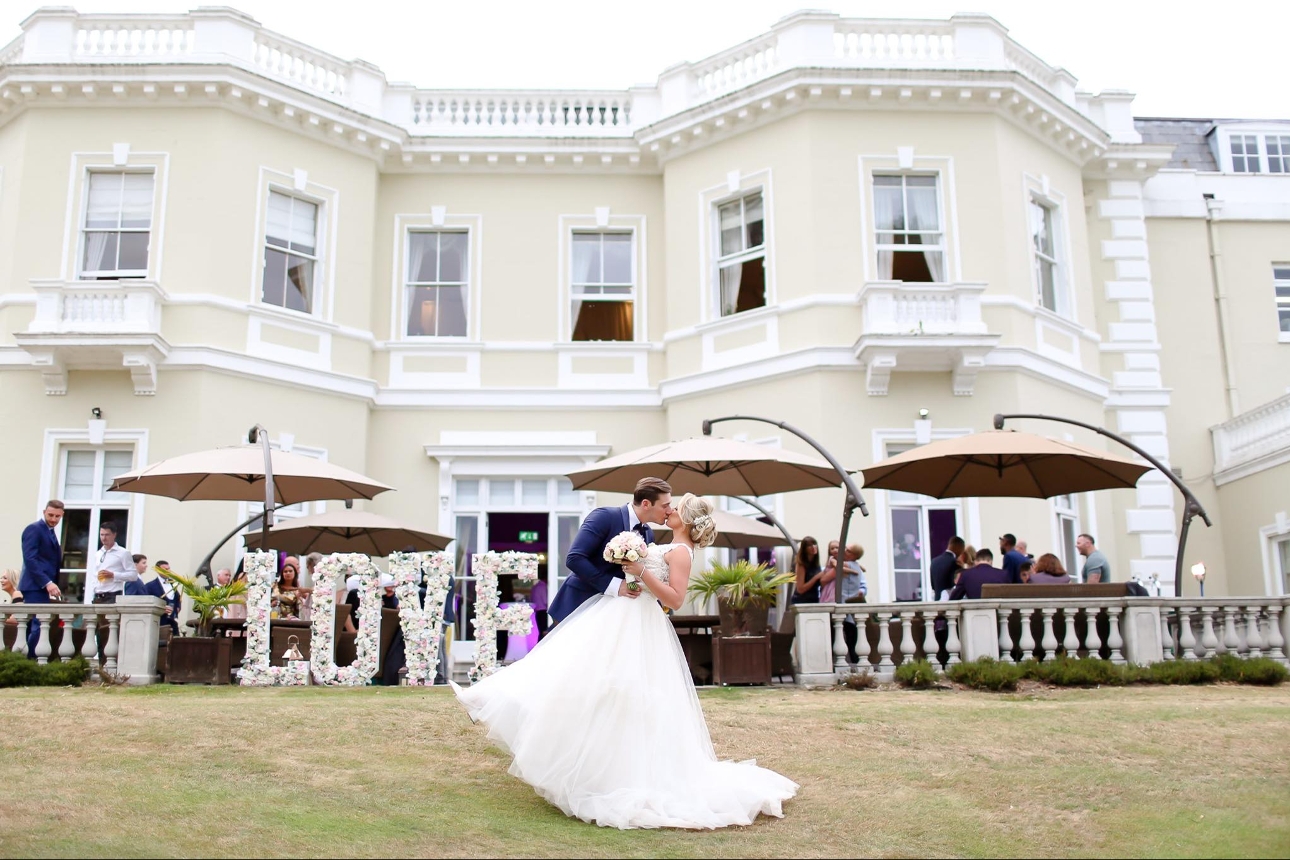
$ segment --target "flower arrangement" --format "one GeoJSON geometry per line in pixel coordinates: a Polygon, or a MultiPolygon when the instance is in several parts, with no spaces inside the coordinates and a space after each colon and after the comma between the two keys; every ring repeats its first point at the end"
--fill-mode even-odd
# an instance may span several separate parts
{"type": "MultiPolygon", "coordinates": [[[[628,530],[617,535],[609,541],[605,548],[603,556],[606,561],[617,563],[637,562],[645,558],[649,554],[649,549],[643,537],[636,532],[628,530]]],[[[638,578],[624,571],[624,577],[627,582],[628,590],[635,593],[641,590],[638,578]]]]}
{"type": "Polygon", "coordinates": [[[379,654],[379,633],[381,617],[381,603],[379,587],[379,572],[366,555],[356,553],[346,554],[337,553],[323,559],[316,568],[311,630],[312,672],[319,684],[357,686],[366,685],[376,673],[379,654]],[[356,624],[356,659],[351,666],[337,667],[334,661],[335,631],[335,606],[336,584],[351,573],[359,577],[360,608],[356,624]]]}
{"type": "Polygon", "coordinates": [[[504,574],[515,574],[521,581],[534,582],[538,577],[537,555],[510,551],[501,553],[492,552],[472,555],[472,566],[476,579],[475,630],[476,652],[475,663],[469,674],[472,683],[483,679],[497,670],[496,630],[502,630],[526,636],[531,630],[532,610],[524,605],[499,608],[498,577],[504,574]]]}
{"type": "Polygon", "coordinates": [[[395,553],[390,555],[390,569],[395,583],[401,625],[404,636],[408,686],[432,685],[438,660],[444,604],[454,566],[453,557],[447,553],[395,553]],[[425,608],[420,607],[419,584],[424,570],[426,584],[425,608]]]}
{"type": "Polygon", "coordinates": [[[308,680],[305,672],[294,666],[276,667],[270,665],[270,634],[271,594],[275,573],[276,554],[271,552],[252,552],[245,557],[245,569],[248,586],[246,594],[247,615],[246,626],[247,652],[238,675],[242,686],[293,686],[306,684],[308,680]]]}

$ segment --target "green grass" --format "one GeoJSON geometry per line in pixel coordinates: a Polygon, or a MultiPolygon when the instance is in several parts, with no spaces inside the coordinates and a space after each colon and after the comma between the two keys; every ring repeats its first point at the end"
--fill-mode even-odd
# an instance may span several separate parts
{"type": "Polygon", "coordinates": [[[9,789],[0,827],[0,856],[624,856],[699,857],[1099,855],[1166,856],[1284,856],[1290,853],[1290,691],[1284,688],[1151,686],[993,694],[969,692],[808,692],[791,689],[722,690],[700,694],[719,756],[754,758],[802,783],[801,795],[786,806],[786,818],[712,833],[605,830],[566,818],[505,772],[508,763],[443,689],[266,689],[157,687],[141,689],[21,689],[0,691],[0,777],[9,789]]]}

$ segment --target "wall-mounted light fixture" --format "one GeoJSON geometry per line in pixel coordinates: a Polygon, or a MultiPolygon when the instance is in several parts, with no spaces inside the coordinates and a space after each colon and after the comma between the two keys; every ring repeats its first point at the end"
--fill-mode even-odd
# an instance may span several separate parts
{"type": "Polygon", "coordinates": [[[94,419],[98,420],[102,419],[102,409],[96,406],[92,408],[91,413],[94,419]]]}

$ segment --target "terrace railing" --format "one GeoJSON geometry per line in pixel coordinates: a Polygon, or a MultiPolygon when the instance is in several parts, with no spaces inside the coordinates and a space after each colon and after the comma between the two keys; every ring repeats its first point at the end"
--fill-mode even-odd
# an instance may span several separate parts
{"type": "Polygon", "coordinates": [[[91,681],[103,675],[128,677],[130,685],[146,685],[157,681],[156,664],[160,624],[165,605],[159,598],[146,597],[122,597],[114,604],[57,603],[41,604],[0,604],[0,650],[9,650],[35,658],[39,664],[48,664],[51,660],[66,661],[82,655],[89,664],[91,681]],[[32,619],[39,628],[33,654],[28,652],[27,631],[32,619]],[[100,629],[103,641],[100,648],[100,629]]]}

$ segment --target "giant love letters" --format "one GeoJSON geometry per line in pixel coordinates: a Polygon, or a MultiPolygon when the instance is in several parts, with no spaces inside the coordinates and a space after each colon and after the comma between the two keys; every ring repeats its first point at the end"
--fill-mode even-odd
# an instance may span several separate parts
{"type": "Polygon", "coordinates": [[[498,577],[502,574],[516,574],[521,581],[534,582],[538,576],[538,560],[535,554],[508,551],[500,553],[490,551],[484,554],[473,554],[472,568],[476,578],[476,612],[474,622],[475,627],[476,655],[475,663],[469,674],[470,680],[476,682],[496,671],[497,667],[496,631],[503,630],[520,635],[526,635],[531,631],[532,611],[527,605],[510,606],[503,610],[499,606],[498,577]]]}
{"type": "Polygon", "coordinates": [[[406,683],[410,686],[428,686],[433,684],[438,659],[444,606],[454,565],[452,557],[446,553],[395,553],[390,556],[390,567],[399,603],[399,615],[405,643],[406,683]],[[424,607],[420,606],[419,585],[424,571],[426,590],[424,607]]]}

